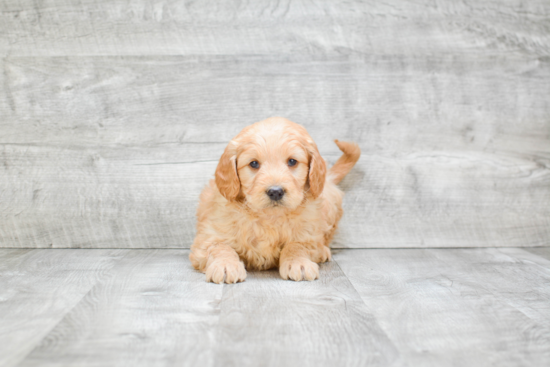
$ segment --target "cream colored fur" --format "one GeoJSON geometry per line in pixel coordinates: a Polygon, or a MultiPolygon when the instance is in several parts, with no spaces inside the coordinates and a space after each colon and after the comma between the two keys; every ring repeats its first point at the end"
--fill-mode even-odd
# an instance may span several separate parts
{"type": "Polygon", "coordinates": [[[351,169],[360,156],[360,150],[357,144],[335,141],[344,154],[327,174],[325,162],[305,128],[284,118],[274,117],[248,126],[229,143],[220,160],[214,177],[202,192],[197,213],[197,234],[191,249],[190,260],[196,269],[206,274],[206,280],[217,283],[234,283],[246,280],[246,270],[264,270],[279,266],[280,277],[297,281],[318,279],[319,273],[318,263],[330,260],[331,256],[329,245],[343,212],[341,208],[343,193],[336,185],[351,169]],[[272,201],[266,193],[271,186],[281,186],[286,192],[279,202],[272,201]],[[287,164],[291,158],[298,162],[294,167],[287,164]],[[254,168],[249,164],[256,160],[260,168],[254,168]]]}

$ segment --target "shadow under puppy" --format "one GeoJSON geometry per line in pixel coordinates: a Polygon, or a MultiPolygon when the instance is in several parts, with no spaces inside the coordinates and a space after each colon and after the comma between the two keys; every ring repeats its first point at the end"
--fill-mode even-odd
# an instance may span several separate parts
{"type": "Polygon", "coordinates": [[[211,180],[201,194],[197,215],[198,220],[197,235],[191,248],[190,261],[197,270],[206,273],[206,280],[216,283],[234,283],[246,280],[246,270],[264,270],[279,266],[280,277],[297,281],[318,279],[319,273],[318,263],[330,260],[331,256],[329,245],[343,212],[342,207],[343,192],[336,186],[352,168],[360,157],[360,150],[357,144],[334,140],[343,154],[327,173],[326,163],[305,128],[284,118],[273,117],[246,127],[229,143],[221,157],[215,173],[215,180],[211,180]]]}

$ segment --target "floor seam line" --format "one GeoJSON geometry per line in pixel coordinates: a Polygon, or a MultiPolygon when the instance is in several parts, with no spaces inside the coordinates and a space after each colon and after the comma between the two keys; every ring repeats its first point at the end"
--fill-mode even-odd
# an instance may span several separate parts
{"type": "MultiPolygon", "coordinates": [[[[15,366],[20,366],[37,348],[46,337],[68,316],[82,301],[97,285],[103,278],[99,277],[97,281],[93,283],[90,287],[74,305],[69,309],[63,315],[44,335],[33,347],[29,352],[24,355],[21,359],[15,366]]],[[[114,263],[112,269],[116,267],[116,265],[122,261],[129,254],[129,250],[127,253],[114,263]]],[[[112,249],[115,250],[121,250],[119,249],[112,249]]]]}

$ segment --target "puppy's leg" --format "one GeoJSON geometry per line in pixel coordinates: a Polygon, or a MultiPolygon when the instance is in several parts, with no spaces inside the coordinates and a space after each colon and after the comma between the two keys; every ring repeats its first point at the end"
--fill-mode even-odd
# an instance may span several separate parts
{"type": "Polygon", "coordinates": [[[229,284],[244,281],[246,277],[246,271],[243,263],[233,248],[226,244],[220,243],[210,247],[208,254],[208,259],[206,265],[206,281],[213,282],[219,284],[224,282],[229,284]]]}
{"type": "Polygon", "coordinates": [[[324,250],[324,254],[318,253],[317,246],[308,245],[299,243],[288,243],[283,248],[280,255],[279,264],[279,270],[280,274],[283,279],[289,279],[297,281],[306,280],[312,281],[319,277],[319,267],[317,263],[311,260],[320,261],[327,261],[330,257],[330,249],[327,254],[324,250]]]}
{"type": "Polygon", "coordinates": [[[317,263],[321,263],[326,262],[331,260],[331,251],[329,246],[325,245],[321,246],[320,246],[313,252],[312,256],[312,260],[317,263]]]}
{"type": "Polygon", "coordinates": [[[194,244],[191,249],[190,260],[195,268],[205,273],[207,281],[219,284],[224,282],[229,284],[244,281],[246,277],[246,271],[243,262],[240,260],[238,255],[232,247],[223,243],[212,243],[205,246],[194,244]]]}

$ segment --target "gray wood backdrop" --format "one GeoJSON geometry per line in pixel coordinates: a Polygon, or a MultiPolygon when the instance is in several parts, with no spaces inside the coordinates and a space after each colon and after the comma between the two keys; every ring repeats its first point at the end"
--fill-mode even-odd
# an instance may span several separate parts
{"type": "Polygon", "coordinates": [[[226,143],[244,126],[277,114],[305,125],[330,163],[340,154],[332,139],[358,141],[364,154],[353,172],[343,182],[346,212],[334,248],[394,247],[550,246],[550,0],[386,1],[239,1],[1,0],[0,7],[0,247],[141,248],[190,247],[195,231],[194,214],[200,190],[211,176],[226,143]]]}

